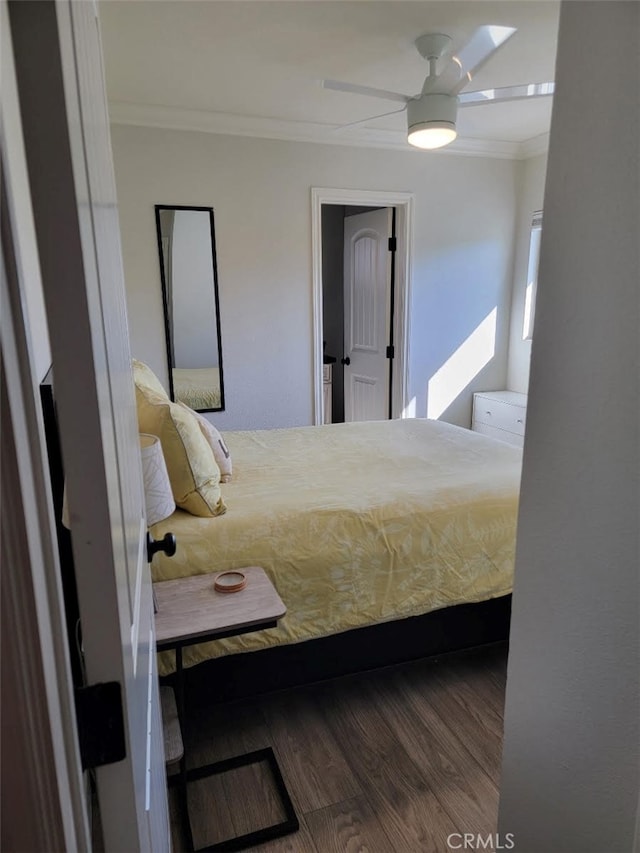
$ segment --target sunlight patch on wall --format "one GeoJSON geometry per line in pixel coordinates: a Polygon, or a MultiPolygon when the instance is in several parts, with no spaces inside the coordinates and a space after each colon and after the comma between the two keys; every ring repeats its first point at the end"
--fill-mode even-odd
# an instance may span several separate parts
{"type": "Polygon", "coordinates": [[[534,308],[534,281],[530,280],[526,287],[523,329],[523,340],[532,340],[534,308]]]}
{"type": "Polygon", "coordinates": [[[495,355],[497,312],[497,306],[487,316],[430,379],[428,386],[427,418],[437,419],[495,355]]]}
{"type": "Polygon", "coordinates": [[[416,418],[416,397],[413,397],[407,405],[402,411],[401,418],[416,418]]]}

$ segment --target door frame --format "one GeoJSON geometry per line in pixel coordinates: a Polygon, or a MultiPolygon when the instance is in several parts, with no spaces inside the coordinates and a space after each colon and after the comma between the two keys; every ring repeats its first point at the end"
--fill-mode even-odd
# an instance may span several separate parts
{"type": "Polygon", "coordinates": [[[46,466],[44,430],[36,396],[28,318],[19,309],[24,292],[18,285],[17,265],[12,258],[10,271],[0,264],[0,284],[2,308],[2,356],[0,362],[2,393],[2,491],[13,498],[2,501],[2,557],[3,567],[1,603],[2,642],[7,650],[3,655],[2,677],[5,705],[2,710],[11,727],[11,737],[2,738],[2,775],[12,774],[11,807],[3,819],[11,826],[10,833],[20,849],[89,850],[88,808],[82,776],[63,605],[52,502],[46,466]]]}
{"type": "Polygon", "coordinates": [[[11,812],[15,844],[25,849],[86,850],[91,846],[86,779],[82,774],[59,562],[55,520],[38,386],[50,361],[44,305],[30,195],[8,7],[5,0],[0,0],[0,25],[3,86],[1,148],[2,259],[0,263],[0,281],[2,420],[2,491],[13,498],[2,501],[2,639],[6,642],[2,665],[2,681],[12,687],[5,694],[5,718],[13,721],[10,738],[2,739],[2,763],[12,771],[14,809],[3,819],[8,823],[11,812]]]}
{"type": "MultiPolygon", "coordinates": [[[[97,7],[93,2],[74,4],[69,0],[45,0],[34,13],[29,4],[11,3],[10,18],[31,202],[52,359],[55,366],[56,409],[72,526],[73,557],[83,631],[85,683],[120,682],[126,748],[123,759],[98,766],[91,776],[95,779],[105,849],[171,849],[159,698],[157,686],[150,573],[144,560],[146,527],[133,385],[130,366],[115,189],[112,173],[97,7]],[[150,808],[150,791],[157,791],[160,808],[157,823],[150,808]],[[51,131],[46,139],[40,131],[43,124],[51,131]],[[38,46],[38,61],[33,60],[33,44],[38,46]],[[69,325],[74,327],[73,341],[69,341],[69,325]],[[135,693],[128,687],[135,680],[135,693]]],[[[91,842],[50,846],[45,849],[90,849],[91,842]]]]}
{"type": "Polygon", "coordinates": [[[411,297],[414,200],[414,193],[347,189],[318,188],[311,188],[312,221],[313,330],[314,398],[314,425],[323,424],[323,328],[322,305],[322,204],[369,207],[394,207],[396,211],[396,253],[394,319],[394,340],[395,352],[392,375],[392,413],[394,418],[405,417],[408,398],[409,324],[411,297]]]}

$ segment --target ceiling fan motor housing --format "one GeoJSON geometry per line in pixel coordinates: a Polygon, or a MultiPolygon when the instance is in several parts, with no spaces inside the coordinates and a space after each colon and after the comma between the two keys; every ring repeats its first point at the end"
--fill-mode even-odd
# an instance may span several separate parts
{"type": "Polygon", "coordinates": [[[436,94],[427,94],[418,98],[409,100],[407,106],[407,117],[409,133],[433,127],[448,127],[455,131],[457,108],[457,99],[456,95],[436,94]]]}
{"type": "Polygon", "coordinates": [[[412,98],[407,105],[407,123],[410,130],[418,130],[436,125],[440,127],[444,124],[455,128],[458,100],[455,95],[431,94],[433,95],[423,95],[419,98],[412,98]]]}

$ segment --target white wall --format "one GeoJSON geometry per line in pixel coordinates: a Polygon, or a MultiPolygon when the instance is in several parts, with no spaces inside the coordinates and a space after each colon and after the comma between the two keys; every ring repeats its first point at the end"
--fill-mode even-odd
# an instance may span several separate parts
{"type": "Polygon", "coordinates": [[[311,228],[311,187],[325,187],[414,192],[416,197],[414,274],[410,347],[409,384],[417,415],[426,415],[429,381],[495,308],[496,332],[487,363],[469,348],[465,364],[460,358],[439,374],[440,407],[446,419],[469,426],[472,389],[504,388],[506,380],[513,237],[515,220],[515,163],[503,160],[461,157],[441,152],[397,152],[118,126],[112,130],[127,289],[132,352],[166,379],[166,363],[153,204],[211,205],[215,212],[226,411],[212,417],[220,428],[276,427],[313,423],[311,228]]]}
{"type": "Polygon", "coordinates": [[[524,393],[528,392],[531,340],[523,340],[523,326],[531,225],[533,213],[543,208],[544,189],[547,163],[547,154],[523,160],[518,165],[518,202],[511,314],[507,378],[507,389],[524,393]]]}
{"type": "Polygon", "coordinates": [[[499,831],[514,833],[517,853],[599,853],[631,850],[634,842],[640,752],[639,519],[639,340],[640,126],[638,106],[640,5],[627,2],[566,2],[561,9],[556,87],[551,133],[522,483],[507,688],[499,831]],[[606,75],[593,75],[593,56],[616,56],[606,75]]]}

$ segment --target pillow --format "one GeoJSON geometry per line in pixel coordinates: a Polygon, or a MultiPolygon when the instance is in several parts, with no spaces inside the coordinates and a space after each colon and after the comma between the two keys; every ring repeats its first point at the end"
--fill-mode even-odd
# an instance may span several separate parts
{"type": "Polygon", "coordinates": [[[147,365],[133,358],[132,363],[134,381],[137,390],[144,394],[147,393],[153,393],[167,400],[169,399],[164,388],[156,376],[147,365]]]}
{"type": "Polygon", "coordinates": [[[212,450],[204,436],[195,417],[181,406],[152,393],[138,393],[137,398],[137,412],[140,432],[159,436],[176,505],[180,508],[196,516],[209,517],[220,515],[226,511],[220,492],[220,471],[216,463],[212,450]]]}
{"type": "Polygon", "coordinates": [[[205,417],[199,413],[194,411],[183,403],[178,404],[188,410],[197,420],[200,428],[204,436],[212,450],[221,475],[220,480],[223,484],[231,481],[232,471],[232,463],[230,453],[220,433],[214,425],[205,417]]]}

